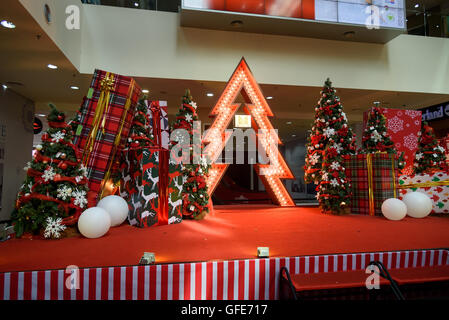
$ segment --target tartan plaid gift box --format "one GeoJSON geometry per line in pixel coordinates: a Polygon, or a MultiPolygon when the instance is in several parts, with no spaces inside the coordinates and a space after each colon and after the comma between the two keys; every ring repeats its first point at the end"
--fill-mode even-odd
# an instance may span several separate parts
{"type": "Polygon", "coordinates": [[[88,170],[89,190],[99,194],[97,198],[101,198],[104,185],[116,168],[118,156],[125,145],[128,136],[135,110],[141,91],[139,85],[131,78],[99,70],[95,70],[88,94],[84,100],[79,112],[79,122],[74,139],[74,143],[79,149],[82,155],[82,161],[88,170]]]}
{"type": "Polygon", "coordinates": [[[349,156],[345,156],[344,165],[347,176],[351,183],[352,194],[350,207],[353,214],[376,215],[382,215],[381,208],[383,201],[389,198],[395,198],[397,194],[396,190],[397,186],[398,163],[396,160],[396,156],[385,153],[375,153],[373,154],[361,154],[349,156]]]}
{"type": "Polygon", "coordinates": [[[400,200],[408,193],[417,191],[425,194],[433,201],[433,209],[431,213],[440,213],[449,214],[449,172],[436,172],[431,174],[418,174],[409,176],[405,175],[399,177],[400,200]]]}
{"type": "Polygon", "coordinates": [[[127,201],[130,210],[128,217],[129,223],[134,226],[143,228],[155,225],[164,225],[178,223],[182,221],[182,192],[183,178],[181,170],[181,165],[168,160],[169,151],[161,148],[136,148],[125,151],[125,160],[122,165],[122,169],[125,177],[121,182],[121,196],[127,201]]]}

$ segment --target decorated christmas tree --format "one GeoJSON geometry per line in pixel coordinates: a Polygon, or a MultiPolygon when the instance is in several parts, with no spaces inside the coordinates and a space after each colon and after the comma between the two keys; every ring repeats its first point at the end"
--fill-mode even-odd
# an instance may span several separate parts
{"type": "Polygon", "coordinates": [[[30,231],[33,235],[43,231],[44,238],[60,238],[67,225],[74,225],[82,211],[87,208],[87,188],[86,169],[81,165],[79,156],[76,147],[72,144],[73,134],[72,127],[66,123],[64,113],[57,111],[54,106],[50,104],[51,112],[47,117],[49,128],[42,136],[42,144],[36,146],[32,161],[24,168],[27,172],[27,176],[19,192],[12,218],[17,238],[30,231]]]}
{"type": "MultiPolygon", "coordinates": [[[[394,147],[394,143],[388,133],[386,123],[386,118],[381,112],[378,107],[374,107],[369,111],[366,127],[365,127],[362,139],[362,148],[360,152],[366,154],[368,153],[385,152],[389,154],[398,154],[394,147]]],[[[403,169],[405,165],[404,157],[404,153],[402,152],[399,157],[398,162],[398,168],[403,169]]]]}
{"type": "Polygon", "coordinates": [[[320,172],[321,176],[321,180],[318,187],[317,199],[323,212],[327,213],[340,214],[345,213],[351,194],[351,187],[346,176],[345,169],[343,166],[343,160],[341,154],[338,153],[336,148],[332,146],[329,146],[325,149],[322,169],[320,172]]]}
{"type": "Polygon", "coordinates": [[[373,107],[369,113],[367,122],[362,139],[362,148],[361,152],[365,153],[386,152],[391,154],[395,154],[394,144],[391,138],[387,132],[386,122],[386,118],[377,107],[373,107]]]}
{"type": "Polygon", "coordinates": [[[188,89],[182,100],[182,105],[176,116],[176,119],[173,125],[173,129],[185,129],[189,134],[190,142],[183,141],[179,143],[188,143],[185,145],[189,148],[190,156],[190,163],[184,163],[182,168],[185,181],[183,188],[183,217],[199,219],[203,218],[208,211],[208,204],[209,200],[208,189],[206,183],[206,179],[210,166],[206,158],[202,153],[204,146],[201,144],[200,148],[195,148],[191,143],[193,140],[194,130],[198,130],[193,125],[193,121],[198,121],[198,116],[196,111],[197,105],[192,101],[192,97],[188,89]]]}
{"type": "Polygon", "coordinates": [[[128,146],[132,148],[141,147],[148,147],[153,145],[153,141],[154,137],[151,128],[152,125],[149,120],[147,111],[148,107],[145,102],[148,97],[143,97],[139,102],[134,116],[132,125],[130,131],[128,141],[128,146]]]}
{"type": "Polygon", "coordinates": [[[426,173],[430,173],[443,170],[446,168],[445,157],[445,149],[439,145],[438,141],[435,135],[433,128],[429,126],[427,122],[423,122],[422,127],[418,141],[418,149],[415,155],[414,168],[414,173],[417,174],[426,173]]]}
{"type": "Polygon", "coordinates": [[[355,137],[348,123],[346,115],[343,111],[343,107],[338,96],[336,95],[336,91],[332,86],[331,80],[327,79],[321,93],[321,97],[315,109],[315,119],[310,132],[306,146],[307,152],[304,170],[305,174],[304,177],[306,183],[313,183],[318,184],[321,180],[321,171],[323,162],[324,150],[329,147],[333,147],[336,151],[338,155],[354,154],[356,149],[355,144],[355,137]]]}

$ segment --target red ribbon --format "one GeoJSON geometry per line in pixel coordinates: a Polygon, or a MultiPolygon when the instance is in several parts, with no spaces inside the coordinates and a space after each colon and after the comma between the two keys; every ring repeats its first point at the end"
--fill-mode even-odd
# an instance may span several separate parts
{"type": "Polygon", "coordinates": [[[50,127],[55,128],[67,128],[71,126],[69,125],[65,122],[53,122],[49,121],[48,124],[50,127]]]}
{"type": "Polygon", "coordinates": [[[155,145],[160,147],[162,142],[161,139],[161,113],[160,106],[158,101],[152,101],[150,107],[151,113],[152,111],[153,127],[153,133],[155,145]]]}
{"type": "Polygon", "coordinates": [[[160,199],[159,200],[158,221],[158,225],[168,225],[168,196],[169,198],[168,190],[169,168],[169,160],[168,158],[169,154],[168,150],[160,148],[159,151],[159,195],[160,199]]]}
{"type": "Polygon", "coordinates": [[[81,214],[81,208],[73,204],[73,202],[69,203],[67,203],[55,198],[41,194],[35,193],[31,193],[31,194],[27,196],[23,196],[18,199],[18,206],[21,204],[31,201],[32,199],[36,199],[44,201],[51,201],[56,203],[68,214],[70,209],[75,209],[75,214],[71,216],[67,217],[62,220],[62,224],[67,225],[71,225],[75,224],[78,220],[78,219],[81,214]]]}
{"type": "MultiPolygon", "coordinates": [[[[69,146],[70,147],[73,149],[76,155],[76,158],[79,159],[81,158],[81,156],[78,149],[75,145],[70,142],[68,142],[64,140],[60,140],[58,143],[69,146]]],[[[42,141],[47,141],[52,142],[52,138],[47,136],[42,135],[42,141]]]]}
{"type": "Polygon", "coordinates": [[[38,150],[35,154],[35,160],[39,162],[47,161],[48,162],[53,162],[57,164],[58,164],[61,162],[65,163],[68,165],[75,166],[79,163],[67,160],[53,159],[49,157],[42,155],[38,150]]]}

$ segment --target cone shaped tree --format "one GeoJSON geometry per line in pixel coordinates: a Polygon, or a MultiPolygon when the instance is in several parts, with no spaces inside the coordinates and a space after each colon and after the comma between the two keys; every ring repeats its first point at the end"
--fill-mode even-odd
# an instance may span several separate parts
{"type": "MultiPolygon", "coordinates": [[[[365,154],[369,153],[386,152],[389,154],[397,154],[397,150],[395,149],[394,144],[388,132],[386,124],[386,117],[383,115],[378,107],[374,107],[369,111],[366,127],[365,127],[362,139],[362,149],[360,152],[365,154]]],[[[398,164],[398,168],[403,169],[405,165],[404,156],[404,151],[399,155],[398,164]]]]}
{"type": "Polygon", "coordinates": [[[150,120],[148,117],[147,111],[148,107],[145,103],[147,97],[143,97],[139,102],[137,106],[135,114],[130,131],[128,141],[128,146],[133,148],[138,147],[148,147],[153,145],[153,141],[154,137],[152,133],[150,120]]]}
{"type": "Polygon", "coordinates": [[[27,176],[19,192],[12,218],[17,237],[21,237],[24,232],[38,233],[42,231],[45,238],[59,238],[66,225],[75,224],[82,210],[87,207],[87,188],[86,169],[82,166],[75,147],[72,143],[73,135],[72,127],[65,122],[65,115],[51,105],[51,112],[47,117],[49,128],[42,136],[42,144],[36,146],[32,161],[24,168],[27,172],[27,176]]]}
{"type": "Polygon", "coordinates": [[[192,218],[199,219],[203,218],[208,211],[208,204],[209,200],[208,189],[206,183],[206,177],[209,171],[210,165],[205,156],[202,155],[203,147],[200,140],[200,146],[195,147],[192,143],[194,134],[201,134],[195,131],[199,129],[194,127],[193,122],[198,120],[198,116],[196,111],[197,107],[196,103],[192,101],[192,97],[188,89],[182,99],[182,104],[176,116],[176,120],[172,126],[174,130],[179,129],[185,129],[188,133],[189,141],[180,141],[180,143],[185,145],[189,150],[189,163],[183,163],[183,173],[185,180],[183,187],[183,216],[186,218],[192,218]]]}
{"type": "Polygon", "coordinates": [[[427,122],[423,122],[422,127],[418,141],[418,149],[415,155],[414,166],[414,173],[417,174],[426,173],[430,173],[443,170],[446,168],[445,157],[445,149],[438,144],[438,141],[435,135],[433,128],[429,126],[427,122]]]}
{"type": "Polygon", "coordinates": [[[321,179],[318,189],[317,197],[321,208],[323,212],[327,213],[340,214],[345,213],[345,209],[349,201],[350,195],[351,197],[350,184],[346,176],[345,169],[342,164],[343,160],[341,154],[338,154],[335,148],[330,146],[325,149],[322,170],[320,171],[321,179]]]}
{"type": "Polygon", "coordinates": [[[321,180],[321,171],[323,162],[324,150],[332,145],[339,155],[351,154],[355,154],[355,137],[351,128],[349,127],[346,115],[343,111],[343,107],[329,78],[328,77],[321,92],[321,96],[315,109],[315,119],[311,129],[306,146],[307,150],[304,171],[305,182],[318,184],[321,180]]]}

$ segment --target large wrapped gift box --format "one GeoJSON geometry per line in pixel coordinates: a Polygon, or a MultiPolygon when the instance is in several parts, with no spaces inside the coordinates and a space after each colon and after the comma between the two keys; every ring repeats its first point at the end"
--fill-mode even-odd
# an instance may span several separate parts
{"type": "Polygon", "coordinates": [[[395,198],[397,194],[398,161],[396,156],[385,153],[376,153],[372,154],[361,154],[350,156],[345,156],[344,165],[346,174],[351,183],[352,194],[350,207],[353,214],[374,215],[382,215],[381,208],[383,201],[389,198],[395,198]]]}
{"type": "Polygon", "coordinates": [[[89,187],[90,191],[99,194],[100,199],[106,182],[117,168],[118,157],[125,146],[141,90],[138,84],[131,78],[96,69],[87,96],[84,100],[79,112],[79,117],[74,142],[82,154],[82,161],[88,170],[89,187]]]}
{"type": "Polygon", "coordinates": [[[183,179],[180,164],[176,164],[168,159],[169,155],[169,151],[162,148],[138,148],[134,149],[125,150],[125,160],[121,166],[124,178],[121,182],[121,195],[128,203],[130,209],[128,219],[131,225],[139,227],[147,227],[155,225],[162,225],[178,223],[182,221],[182,191],[183,179]]]}
{"type": "Polygon", "coordinates": [[[159,146],[167,150],[169,149],[169,137],[170,135],[168,117],[168,108],[167,101],[157,101],[145,100],[145,104],[147,107],[147,115],[154,134],[155,140],[155,145],[159,146]]]}
{"type": "Polygon", "coordinates": [[[432,213],[440,213],[449,214],[449,172],[436,172],[431,174],[418,174],[409,176],[403,175],[399,177],[400,199],[410,192],[421,192],[429,196],[433,203],[433,208],[432,213]]]}
{"type": "MultiPolygon", "coordinates": [[[[422,116],[422,112],[417,110],[407,110],[384,108],[379,108],[386,119],[387,131],[395,145],[395,148],[399,155],[404,151],[404,159],[406,163],[405,167],[402,171],[403,174],[411,174],[413,171],[413,165],[414,159],[418,146],[418,135],[421,129],[422,116]]],[[[366,126],[369,111],[364,113],[364,122],[366,126]]]]}

